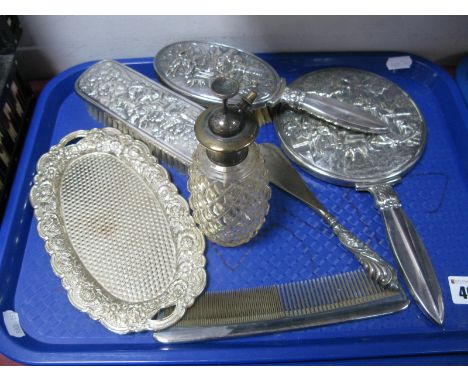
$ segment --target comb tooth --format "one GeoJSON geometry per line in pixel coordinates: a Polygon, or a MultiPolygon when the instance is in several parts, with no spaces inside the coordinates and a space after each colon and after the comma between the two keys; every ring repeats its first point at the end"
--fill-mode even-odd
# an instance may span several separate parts
{"type": "Polygon", "coordinates": [[[366,292],[366,296],[368,296],[372,294],[373,293],[373,289],[369,281],[371,279],[363,272],[359,272],[359,274],[358,275],[361,281],[361,283],[363,287],[366,292]]]}
{"type": "Polygon", "coordinates": [[[372,298],[373,298],[373,296],[377,295],[381,292],[376,286],[377,283],[370,277],[366,274],[364,273],[362,277],[366,280],[365,281],[367,287],[369,291],[369,297],[372,298]]]}
{"type": "Polygon", "coordinates": [[[346,280],[346,274],[344,278],[342,274],[339,274],[335,276],[338,284],[340,285],[341,301],[342,306],[347,306],[349,301],[350,301],[350,296],[348,290],[348,286],[346,280]]]}
{"type": "Polygon", "coordinates": [[[334,304],[333,289],[329,282],[330,278],[330,276],[327,276],[324,280],[324,289],[327,295],[328,301],[329,301],[328,305],[329,305],[328,309],[332,309],[335,308],[334,304]]]}
{"type": "Polygon", "coordinates": [[[293,299],[289,286],[289,284],[285,284],[283,287],[283,291],[285,294],[285,304],[286,310],[289,312],[293,310],[294,308],[294,304],[293,299]]]}
{"type": "Polygon", "coordinates": [[[304,283],[302,280],[301,282],[297,284],[297,287],[300,300],[301,304],[300,309],[301,307],[301,314],[303,314],[307,311],[308,305],[307,296],[304,289],[304,283]]]}
{"type": "Polygon", "coordinates": [[[289,303],[291,311],[292,312],[294,312],[296,309],[297,305],[296,298],[296,294],[294,291],[294,284],[288,284],[288,289],[289,303]]]}
{"type": "Polygon", "coordinates": [[[325,292],[323,288],[323,281],[322,279],[318,279],[317,281],[316,279],[316,283],[318,290],[321,302],[320,303],[321,307],[321,311],[327,310],[327,306],[329,303],[325,292]]]}
{"type": "Polygon", "coordinates": [[[335,276],[337,280],[337,282],[340,286],[341,298],[341,302],[343,306],[346,306],[347,305],[347,301],[349,301],[349,297],[348,292],[347,285],[341,274],[339,274],[335,276]]]}
{"type": "Polygon", "coordinates": [[[303,282],[305,298],[306,298],[307,306],[306,312],[309,313],[313,311],[314,304],[313,301],[311,294],[310,282],[311,281],[307,280],[303,282]]]}
{"type": "Polygon", "coordinates": [[[330,298],[331,304],[331,308],[333,309],[337,308],[338,304],[337,303],[337,298],[336,289],[333,282],[333,277],[331,276],[327,276],[326,281],[328,288],[327,288],[330,298]]]}
{"type": "Polygon", "coordinates": [[[342,286],[343,294],[344,294],[343,305],[348,306],[354,299],[353,295],[350,292],[348,280],[349,280],[349,273],[345,273],[347,274],[338,274],[337,276],[342,286]]]}
{"type": "Polygon", "coordinates": [[[315,279],[313,279],[308,281],[310,294],[311,294],[311,298],[313,302],[313,311],[315,312],[319,312],[321,304],[320,303],[320,299],[317,288],[316,287],[315,279]]]}
{"type": "Polygon", "coordinates": [[[281,304],[283,308],[284,312],[288,310],[288,303],[287,299],[285,295],[284,286],[280,284],[276,286],[276,289],[280,298],[281,304]]]}
{"type": "Polygon", "coordinates": [[[287,300],[286,298],[287,304],[287,308],[288,314],[293,311],[295,307],[294,294],[291,289],[291,288],[290,284],[286,284],[284,287],[285,289],[287,300]]]}
{"type": "Polygon", "coordinates": [[[322,311],[322,304],[320,294],[316,284],[317,284],[315,279],[314,278],[311,282],[311,291],[313,294],[315,301],[315,311],[318,312],[322,311]]]}
{"type": "Polygon", "coordinates": [[[358,301],[362,301],[365,297],[365,292],[363,288],[361,287],[358,276],[359,271],[353,271],[351,275],[353,281],[354,289],[355,294],[358,301]]]}
{"type": "Polygon", "coordinates": [[[333,289],[335,297],[335,303],[337,307],[341,307],[342,295],[341,286],[337,279],[335,275],[334,275],[332,276],[331,277],[331,281],[333,285],[333,289]]]}
{"type": "Polygon", "coordinates": [[[368,285],[367,281],[363,272],[358,272],[357,274],[358,280],[359,278],[360,285],[365,294],[365,299],[368,300],[370,295],[371,295],[371,292],[368,285]]]}
{"type": "Polygon", "coordinates": [[[296,284],[294,283],[292,283],[288,285],[291,295],[293,304],[293,313],[295,313],[299,308],[299,304],[298,295],[296,289],[296,284]]]}
{"type": "Polygon", "coordinates": [[[332,302],[333,309],[339,305],[338,302],[339,300],[336,287],[334,281],[334,277],[332,276],[328,276],[327,279],[328,285],[330,286],[329,291],[332,302]]]}
{"type": "Polygon", "coordinates": [[[295,283],[289,283],[284,285],[284,289],[286,298],[286,303],[288,315],[295,315],[298,309],[299,303],[298,299],[297,292],[295,289],[295,283]]]}
{"type": "Polygon", "coordinates": [[[332,303],[331,299],[329,295],[329,290],[328,292],[329,287],[327,284],[327,278],[325,277],[321,279],[320,278],[319,282],[321,289],[323,292],[326,310],[328,310],[330,306],[332,303]]]}
{"type": "Polygon", "coordinates": [[[353,288],[355,296],[357,301],[363,301],[364,298],[365,300],[365,291],[362,287],[359,280],[358,275],[359,272],[357,271],[351,273],[351,278],[353,282],[353,288]]]}
{"type": "Polygon", "coordinates": [[[314,285],[314,280],[310,280],[308,281],[309,291],[311,295],[313,310],[314,313],[319,311],[320,303],[319,304],[319,299],[314,288],[315,284],[314,285]]]}
{"type": "Polygon", "coordinates": [[[300,284],[296,283],[293,283],[292,286],[293,292],[295,297],[296,305],[296,313],[299,314],[301,313],[304,307],[303,303],[303,299],[301,291],[300,284]]]}
{"type": "Polygon", "coordinates": [[[314,303],[311,295],[310,280],[306,280],[301,282],[301,291],[304,301],[304,313],[306,314],[310,314],[313,310],[314,303]]]}
{"type": "Polygon", "coordinates": [[[318,293],[319,297],[320,305],[320,311],[322,311],[326,309],[327,302],[326,297],[322,288],[322,283],[319,282],[319,280],[315,280],[315,285],[317,288],[318,293]]]}
{"type": "Polygon", "coordinates": [[[295,307],[295,297],[294,293],[291,288],[291,284],[288,284],[285,286],[286,288],[288,300],[289,311],[293,311],[295,307]]]}

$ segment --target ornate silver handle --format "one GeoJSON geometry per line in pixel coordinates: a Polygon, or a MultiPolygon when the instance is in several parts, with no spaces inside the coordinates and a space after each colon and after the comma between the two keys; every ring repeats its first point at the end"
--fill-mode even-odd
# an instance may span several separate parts
{"type": "Polygon", "coordinates": [[[380,134],[388,131],[388,127],[383,121],[364,110],[353,105],[339,101],[333,98],[319,96],[309,92],[306,92],[286,87],[281,96],[281,100],[292,107],[306,112],[335,125],[340,126],[355,131],[366,133],[380,134]]]}
{"type": "Polygon", "coordinates": [[[396,290],[400,288],[396,273],[393,268],[368,246],[357,238],[349,231],[342,226],[333,216],[327,212],[321,215],[328,225],[330,225],[334,233],[340,241],[342,245],[352,253],[371,277],[380,284],[386,287],[389,287],[396,290]]]}
{"type": "Polygon", "coordinates": [[[415,228],[401,207],[401,204],[397,195],[390,184],[383,184],[366,187],[366,189],[373,195],[376,205],[383,217],[389,242],[392,250],[411,293],[422,310],[436,322],[440,325],[443,321],[444,315],[444,308],[441,290],[429,256],[425,247],[415,228]]]}

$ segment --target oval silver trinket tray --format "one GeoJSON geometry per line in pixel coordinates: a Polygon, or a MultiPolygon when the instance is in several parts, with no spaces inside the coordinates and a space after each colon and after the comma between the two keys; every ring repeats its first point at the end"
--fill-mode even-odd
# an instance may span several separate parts
{"type": "Polygon", "coordinates": [[[50,256],[53,270],[60,278],[70,301],[75,307],[114,332],[121,333],[162,330],[176,323],[206,286],[204,239],[190,215],[188,204],[178,193],[167,172],[150,153],[146,145],[113,128],[72,132],[40,158],[30,197],[38,223],[38,233],[45,241],[45,247],[50,256]],[[164,308],[173,311],[163,319],[153,318],[164,308]]]}

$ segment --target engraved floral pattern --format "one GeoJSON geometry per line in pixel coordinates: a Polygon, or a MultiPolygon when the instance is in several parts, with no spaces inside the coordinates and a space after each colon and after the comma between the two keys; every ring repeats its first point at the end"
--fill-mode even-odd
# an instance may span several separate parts
{"type": "Polygon", "coordinates": [[[216,100],[210,89],[211,81],[217,77],[222,77],[234,79],[239,83],[239,91],[242,96],[251,90],[255,90],[258,94],[255,104],[259,104],[269,99],[271,94],[276,93],[279,83],[279,79],[275,71],[254,55],[220,44],[188,41],[174,44],[163,48],[156,57],[156,69],[164,81],[169,81],[171,86],[212,99],[216,100]]]}
{"type": "Polygon", "coordinates": [[[112,124],[127,133],[147,143],[152,149],[161,150],[176,156],[187,165],[197,144],[194,131],[194,125],[197,118],[203,108],[177,95],[153,81],[125,66],[113,61],[101,61],[88,69],[78,80],[76,85],[78,94],[90,103],[98,106],[97,118],[105,121],[108,116],[101,116],[102,110],[111,116],[112,124]],[[126,127],[116,124],[116,120],[124,121],[126,127]],[[150,139],[145,134],[150,135],[150,139]]]}
{"type": "Polygon", "coordinates": [[[160,330],[175,323],[203,290],[206,283],[204,248],[204,239],[190,215],[187,203],[177,192],[176,188],[170,181],[166,170],[158,164],[145,145],[111,128],[77,132],[66,137],[39,160],[33,186],[30,193],[30,198],[38,223],[38,233],[45,241],[46,250],[50,254],[53,271],[59,276],[72,304],[80,310],[89,314],[93,319],[98,320],[108,329],[118,333],[123,333],[147,330],[160,330]],[[60,180],[69,162],[83,155],[95,152],[100,152],[112,154],[132,167],[155,193],[164,208],[175,243],[178,255],[175,275],[170,285],[155,298],[151,300],[132,303],[116,298],[105,289],[101,287],[86,269],[71,245],[61,216],[60,197],[60,180]],[[176,305],[175,313],[161,322],[151,319],[160,309],[176,305]],[[77,143],[66,147],[66,143],[72,135],[83,138],[77,143]],[[186,246],[185,238],[190,238],[190,247],[186,246]]]}
{"type": "Polygon", "coordinates": [[[325,217],[333,229],[334,234],[338,237],[341,243],[354,254],[369,276],[384,287],[388,287],[396,290],[400,288],[395,270],[368,246],[358,239],[339,223],[330,214],[325,217]]]}
{"type": "Polygon", "coordinates": [[[401,208],[401,203],[399,199],[392,186],[387,184],[380,184],[378,185],[373,185],[369,187],[369,190],[374,196],[376,207],[382,210],[396,208],[401,208]]]}

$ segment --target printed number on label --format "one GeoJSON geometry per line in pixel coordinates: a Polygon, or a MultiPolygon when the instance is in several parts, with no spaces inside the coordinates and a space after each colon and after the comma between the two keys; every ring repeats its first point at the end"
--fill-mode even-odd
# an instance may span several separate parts
{"type": "Polygon", "coordinates": [[[461,286],[459,292],[459,296],[463,297],[465,300],[468,299],[467,288],[465,286],[461,286]]]}

